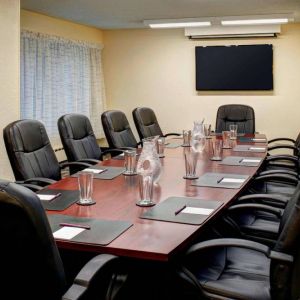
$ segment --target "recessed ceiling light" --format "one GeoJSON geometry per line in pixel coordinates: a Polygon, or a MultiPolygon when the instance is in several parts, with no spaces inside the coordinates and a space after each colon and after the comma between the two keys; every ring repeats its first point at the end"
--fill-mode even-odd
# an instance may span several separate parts
{"type": "Polygon", "coordinates": [[[153,20],[147,20],[149,21],[144,21],[144,24],[147,25],[152,28],[178,28],[197,27],[204,27],[211,26],[211,22],[209,21],[181,21],[159,20],[155,21],[153,20]]]}
{"type": "Polygon", "coordinates": [[[284,24],[289,22],[288,18],[275,18],[271,19],[271,18],[269,19],[257,19],[239,20],[225,20],[221,21],[221,24],[225,26],[236,25],[254,25],[273,24],[284,24]]]}

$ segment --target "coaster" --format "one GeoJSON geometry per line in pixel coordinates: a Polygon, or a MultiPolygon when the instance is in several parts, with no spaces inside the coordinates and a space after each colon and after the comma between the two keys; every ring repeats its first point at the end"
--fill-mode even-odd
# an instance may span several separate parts
{"type": "Polygon", "coordinates": [[[96,202],[94,200],[89,202],[80,202],[80,200],[76,202],[77,205],[86,206],[88,206],[96,204],[96,202]]]}

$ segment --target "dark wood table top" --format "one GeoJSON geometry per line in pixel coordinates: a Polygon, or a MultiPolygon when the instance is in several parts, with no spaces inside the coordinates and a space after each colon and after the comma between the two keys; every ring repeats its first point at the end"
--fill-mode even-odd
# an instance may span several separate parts
{"type": "MultiPolygon", "coordinates": [[[[171,259],[190,243],[201,231],[204,226],[234,200],[246,184],[240,189],[228,189],[191,186],[191,181],[183,179],[185,171],[183,154],[184,147],[172,149],[165,149],[165,158],[161,159],[163,167],[163,172],[158,185],[154,186],[153,197],[156,204],[171,196],[179,196],[221,201],[225,204],[211,216],[200,226],[143,219],[139,218],[148,208],[142,208],[135,205],[139,199],[138,180],[137,176],[127,176],[121,175],[112,180],[102,180],[94,179],[94,187],[93,198],[97,204],[90,206],[81,206],[74,204],[62,212],[47,211],[48,214],[62,214],[80,217],[86,217],[107,220],[125,220],[134,223],[131,227],[108,245],[102,246],[91,244],[85,244],[64,240],[57,240],[58,247],[73,249],[80,251],[89,251],[97,253],[108,253],[135,258],[167,261],[171,259]]],[[[211,155],[211,141],[208,140],[205,151],[200,153],[197,168],[197,174],[201,175],[207,172],[232,173],[249,175],[251,178],[257,171],[258,167],[228,166],[219,164],[208,159],[211,155]]],[[[78,190],[77,178],[66,177],[49,188],[71,190],[78,190]]],[[[230,149],[223,152],[223,156],[251,156],[264,158],[267,153],[256,153],[234,152],[230,149]]],[[[123,166],[124,161],[111,159],[100,163],[105,166],[123,166]]],[[[257,143],[252,145],[263,146],[267,144],[257,143]]],[[[178,142],[178,138],[173,141],[178,142]]]]}

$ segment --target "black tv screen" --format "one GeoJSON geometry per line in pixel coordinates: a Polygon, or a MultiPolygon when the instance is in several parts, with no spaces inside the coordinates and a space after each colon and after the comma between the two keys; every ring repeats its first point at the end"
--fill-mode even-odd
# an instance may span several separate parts
{"type": "Polygon", "coordinates": [[[273,90],[273,49],[272,45],[239,45],[237,46],[218,46],[196,47],[196,89],[201,90],[273,90]]]}

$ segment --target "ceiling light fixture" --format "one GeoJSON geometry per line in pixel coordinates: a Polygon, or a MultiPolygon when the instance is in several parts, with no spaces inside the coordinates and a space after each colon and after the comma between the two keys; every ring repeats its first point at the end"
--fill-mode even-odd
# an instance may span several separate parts
{"type": "Polygon", "coordinates": [[[151,28],[178,28],[197,27],[206,27],[211,26],[211,22],[209,21],[203,21],[187,19],[182,19],[174,20],[171,19],[167,20],[145,20],[143,23],[151,28]]]}
{"type": "Polygon", "coordinates": [[[284,24],[288,23],[289,19],[287,18],[275,18],[271,19],[271,18],[269,19],[257,19],[239,20],[222,20],[221,23],[224,26],[244,25],[255,25],[274,24],[284,24]]]}

